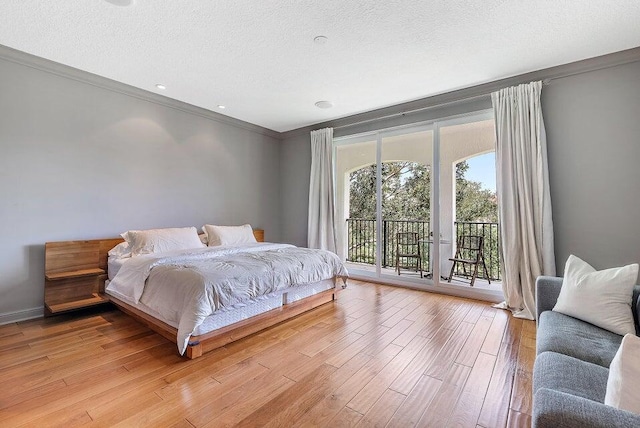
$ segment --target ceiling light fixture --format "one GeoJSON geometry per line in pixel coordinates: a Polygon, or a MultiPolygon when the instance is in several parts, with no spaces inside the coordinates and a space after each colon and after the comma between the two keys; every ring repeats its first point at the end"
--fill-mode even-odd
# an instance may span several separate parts
{"type": "Polygon", "coordinates": [[[315,103],[315,106],[322,109],[327,109],[333,107],[333,103],[331,101],[327,101],[326,100],[322,101],[319,101],[315,103]]]}
{"type": "Polygon", "coordinates": [[[313,39],[316,44],[323,45],[327,43],[328,39],[328,37],[320,35],[318,36],[317,36],[313,39]]]}
{"type": "Polygon", "coordinates": [[[154,85],[157,86],[155,87],[161,90],[165,90],[166,88],[166,86],[162,84],[158,84],[154,85]]]}
{"type": "Polygon", "coordinates": [[[218,108],[220,109],[224,109],[227,107],[224,105],[218,105],[218,108]]]}
{"type": "Polygon", "coordinates": [[[131,6],[134,2],[134,0],[104,0],[107,2],[116,6],[131,6]]]}

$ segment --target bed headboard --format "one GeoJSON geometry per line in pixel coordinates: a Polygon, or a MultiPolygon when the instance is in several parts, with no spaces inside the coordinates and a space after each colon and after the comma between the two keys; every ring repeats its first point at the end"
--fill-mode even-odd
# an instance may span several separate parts
{"type": "Polygon", "coordinates": [[[45,274],[52,274],[82,269],[97,268],[107,270],[108,251],[118,244],[124,241],[122,238],[108,238],[106,239],[69,241],[49,242],[45,244],[45,274]]]}

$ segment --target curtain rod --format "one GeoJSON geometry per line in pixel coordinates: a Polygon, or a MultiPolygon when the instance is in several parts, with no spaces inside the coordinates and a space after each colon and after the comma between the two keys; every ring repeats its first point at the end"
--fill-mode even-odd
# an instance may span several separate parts
{"type": "Polygon", "coordinates": [[[335,129],[341,129],[386,119],[390,119],[395,117],[399,117],[427,110],[443,107],[448,105],[481,98],[488,96],[491,93],[486,93],[463,98],[423,107],[407,110],[373,118],[365,119],[358,121],[346,124],[332,127],[335,129]]]}
{"type": "MultiPolygon", "coordinates": [[[[441,103],[408,110],[368,119],[365,119],[351,123],[332,127],[334,130],[347,128],[359,125],[391,118],[404,116],[408,114],[411,114],[427,110],[438,108],[452,104],[463,102],[490,96],[493,91],[457,99],[441,103]]],[[[577,72],[569,75],[543,79],[542,82],[543,86],[548,86],[552,81],[560,78],[572,76],[577,74],[581,74],[584,72],[577,72]]],[[[511,86],[517,86],[516,84],[511,86]]]]}

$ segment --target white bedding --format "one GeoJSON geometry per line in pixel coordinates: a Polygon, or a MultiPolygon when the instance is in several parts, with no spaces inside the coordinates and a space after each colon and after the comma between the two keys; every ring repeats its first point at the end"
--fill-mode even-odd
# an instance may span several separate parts
{"type": "Polygon", "coordinates": [[[129,258],[119,258],[109,257],[108,260],[108,277],[109,281],[113,280],[113,279],[119,271],[121,267],[129,258]]]}
{"type": "Polygon", "coordinates": [[[108,293],[129,303],[136,304],[141,303],[178,326],[178,347],[181,354],[185,351],[190,336],[207,317],[216,311],[228,309],[261,296],[299,285],[313,283],[336,277],[347,277],[347,272],[343,264],[335,254],[326,251],[301,248],[285,244],[257,243],[238,246],[222,246],[139,256],[126,259],[106,288],[108,293]]]}

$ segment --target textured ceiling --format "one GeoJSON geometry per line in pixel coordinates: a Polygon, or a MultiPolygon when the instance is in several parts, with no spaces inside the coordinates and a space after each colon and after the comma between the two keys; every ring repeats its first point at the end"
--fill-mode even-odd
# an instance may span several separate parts
{"type": "Polygon", "coordinates": [[[357,1],[335,0],[71,0],[55,1],[33,0],[1,0],[0,5],[0,44],[278,131],[287,130],[553,66],[640,46],[640,0],[473,0],[357,1]],[[335,107],[323,111],[313,105],[318,100],[331,100],[335,107]],[[312,39],[320,34],[329,38],[326,44],[315,44],[312,39]],[[167,85],[164,92],[155,88],[156,83],[167,85]]]}

